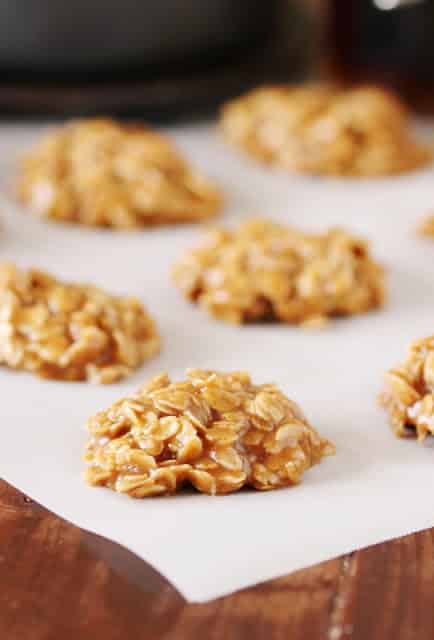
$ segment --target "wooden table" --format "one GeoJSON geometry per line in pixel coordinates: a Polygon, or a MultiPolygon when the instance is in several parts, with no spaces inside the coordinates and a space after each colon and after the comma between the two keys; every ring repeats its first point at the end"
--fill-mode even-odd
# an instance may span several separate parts
{"type": "Polygon", "coordinates": [[[55,516],[0,480],[0,640],[337,640],[434,640],[434,529],[366,549],[207,604],[186,604],[176,591],[150,567],[129,552],[99,537],[86,533],[55,516]]]}

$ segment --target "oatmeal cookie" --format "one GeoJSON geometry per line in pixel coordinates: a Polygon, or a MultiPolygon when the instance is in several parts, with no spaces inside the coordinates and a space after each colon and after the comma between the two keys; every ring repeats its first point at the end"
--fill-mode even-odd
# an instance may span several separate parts
{"type": "Polygon", "coordinates": [[[243,223],[238,231],[210,230],[201,246],[190,251],[173,268],[174,281],[188,299],[197,303],[215,317],[236,324],[252,321],[271,320],[294,324],[320,326],[329,316],[352,315],[382,306],[384,299],[383,269],[369,256],[368,244],[340,229],[332,229],[321,235],[309,234],[265,220],[255,219],[243,223]]]}
{"type": "Polygon", "coordinates": [[[419,168],[430,161],[431,153],[428,148],[417,142],[410,135],[407,111],[397,98],[384,90],[372,87],[363,87],[350,90],[340,90],[330,86],[308,85],[303,87],[268,87],[257,89],[224,105],[221,117],[221,127],[226,138],[260,160],[280,165],[290,170],[303,173],[356,176],[373,176],[403,173],[419,168]]]}
{"type": "Polygon", "coordinates": [[[406,359],[401,366],[390,369],[385,376],[386,390],[380,395],[380,403],[387,409],[394,432],[399,437],[416,437],[421,440],[428,434],[434,434],[434,335],[424,339],[416,341],[411,345],[406,359]]]}
{"type": "Polygon", "coordinates": [[[107,118],[73,122],[46,136],[24,159],[18,182],[18,197],[33,210],[44,218],[93,226],[128,228],[183,222],[198,222],[213,216],[221,206],[221,195],[215,186],[206,178],[192,169],[167,138],[147,127],[138,125],[123,125],[107,118]]]}
{"type": "Polygon", "coordinates": [[[199,491],[210,494],[224,494],[236,491],[245,485],[264,490],[297,484],[306,470],[334,451],[334,446],[311,427],[297,406],[271,384],[253,385],[248,374],[244,372],[226,373],[189,369],[185,381],[172,384],[166,374],[153,378],[135,394],[114,403],[109,409],[99,412],[89,420],[90,439],[87,445],[85,459],[87,466],[84,478],[92,485],[101,485],[136,498],[174,493],[183,483],[192,485],[199,491]]]}
{"type": "Polygon", "coordinates": [[[424,218],[421,222],[418,227],[418,231],[419,235],[425,236],[427,237],[434,238],[434,214],[431,213],[424,218]]]}
{"type": "Polygon", "coordinates": [[[86,380],[98,383],[111,383],[126,377],[146,360],[158,352],[160,340],[153,322],[137,299],[128,297],[115,297],[91,285],[84,285],[64,283],[45,273],[35,270],[23,271],[12,265],[2,264],[0,268],[0,363],[15,369],[27,370],[41,377],[63,380],[86,380]]]}

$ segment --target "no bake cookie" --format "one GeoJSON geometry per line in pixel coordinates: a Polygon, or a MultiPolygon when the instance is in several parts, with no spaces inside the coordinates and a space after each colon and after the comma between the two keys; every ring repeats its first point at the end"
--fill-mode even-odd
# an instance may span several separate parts
{"type": "Polygon", "coordinates": [[[418,233],[423,236],[430,238],[434,238],[434,214],[431,213],[423,218],[418,227],[418,233]]]}
{"type": "Polygon", "coordinates": [[[198,222],[213,216],[220,207],[222,198],[217,188],[206,178],[191,167],[166,137],[142,125],[121,124],[109,119],[96,119],[73,122],[49,134],[29,152],[24,159],[18,181],[18,197],[40,216],[54,220],[93,226],[128,228],[184,222],[198,222]]]}
{"type": "Polygon", "coordinates": [[[424,339],[416,341],[410,345],[407,357],[401,365],[391,369],[385,375],[386,390],[380,396],[381,403],[388,411],[395,434],[400,437],[416,437],[421,440],[425,438],[427,434],[434,434],[434,335],[424,339]]]}
{"type": "Polygon", "coordinates": [[[371,258],[367,243],[341,229],[332,229],[322,234],[310,234],[265,220],[254,219],[243,223],[238,230],[210,230],[202,244],[186,253],[173,268],[174,281],[188,299],[196,303],[216,318],[237,324],[252,321],[271,320],[294,324],[320,325],[329,317],[361,313],[381,306],[385,298],[383,268],[371,258]]]}
{"type": "Polygon", "coordinates": [[[405,108],[395,96],[381,89],[370,87],[341,90],[332,87],[319,85],[307,85],[303,87],[268,87],[257,89],[224,105],[221,117],[221,127],[227,140],[242,148],[261,161],[273,163],[299,173],[357,176],[372,176],[404,173],[418,168],[431,161],[431,153],[429,149],[415,140],[409,130],[409,119],[405,108]]]}
{"type": "Polygon", "coordinates": [[[35,270],[20,270],[15,265],[1,264],[0,269],[0,363],[15,369],[27,370],[41,377],[63,380],[86,380],[98,383],[111,383],[125,377],[159,350],[160,340],[154,323],[139,301],[134,298],[113,296],[92,285],[64,283],[45,273],[35,270]]]}
{"type": "Polygon", "coordinates": [[[297,484],[306,470],[334,451],[334,446],[311,427],[297,405],[271,384],[255,386],[246,372],[226,373],[189,369],[185,381],[172,383],[165,374],[153,378],[135,394],[116,402],[109,408],[96,414],[88,423],[90,434],[85,456],[87,466],[85,477],[88,483],[107,487],[135,498],[175,493],[183,484],[189,484],[202,492],[210,494],[224,494],[236,491],[245,485],[264,490],[297,484]]]}

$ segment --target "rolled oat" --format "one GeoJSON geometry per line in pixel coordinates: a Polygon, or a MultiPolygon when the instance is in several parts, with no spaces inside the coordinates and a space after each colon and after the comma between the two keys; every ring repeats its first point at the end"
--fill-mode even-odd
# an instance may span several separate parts
{"type": "Polygon", "coordinates": [[[135,394],[114,403],[109,409],[99,412],[89,420],[90,439],[87,445],[85,459],[87,466],[84,478],[92,485],[101,485],[136,498],[173,493],[184,484],[189,484],[202,492],[210,494],[227,494],[248,485],[261,490],[273,489],[298,483],[306,470],[327,455],[334,453],[334,446],[311,427],[296,404],[288,399],[272,384],[254,386],[246,372],[227,373],[190,369],[184,382],[172,383],[165,374],[153,378],[135,394]]]}
{"type": "Polygon", "coordinates": [[[160,340],[153,322],[137,299],[129,297],[115,297],[93,286],[64,283],[45,273],[35,270],[23,271],[12,265],[2,264],[0,268],[0,363],[12,368],[30,371],[41,377],[65,380],[87,380],[98,383],[111,383],[126,377],[146,360],[158,352],[160,340]]]}

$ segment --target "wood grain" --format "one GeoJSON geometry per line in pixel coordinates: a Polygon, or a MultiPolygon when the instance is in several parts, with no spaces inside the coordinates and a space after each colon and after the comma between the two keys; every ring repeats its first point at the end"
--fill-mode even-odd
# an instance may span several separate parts
{"type": "Polygon", "coordinates": [[[148,565],[117,545],[72,526],[31,501],[4,482],[0,481],[0,640],[192,640],[198,638],[209,640],[411,640],[432,640],[434,636],[434,530],[426,531],[354,553],[206,604],[186,604],[177,592],[148,565]]]}

